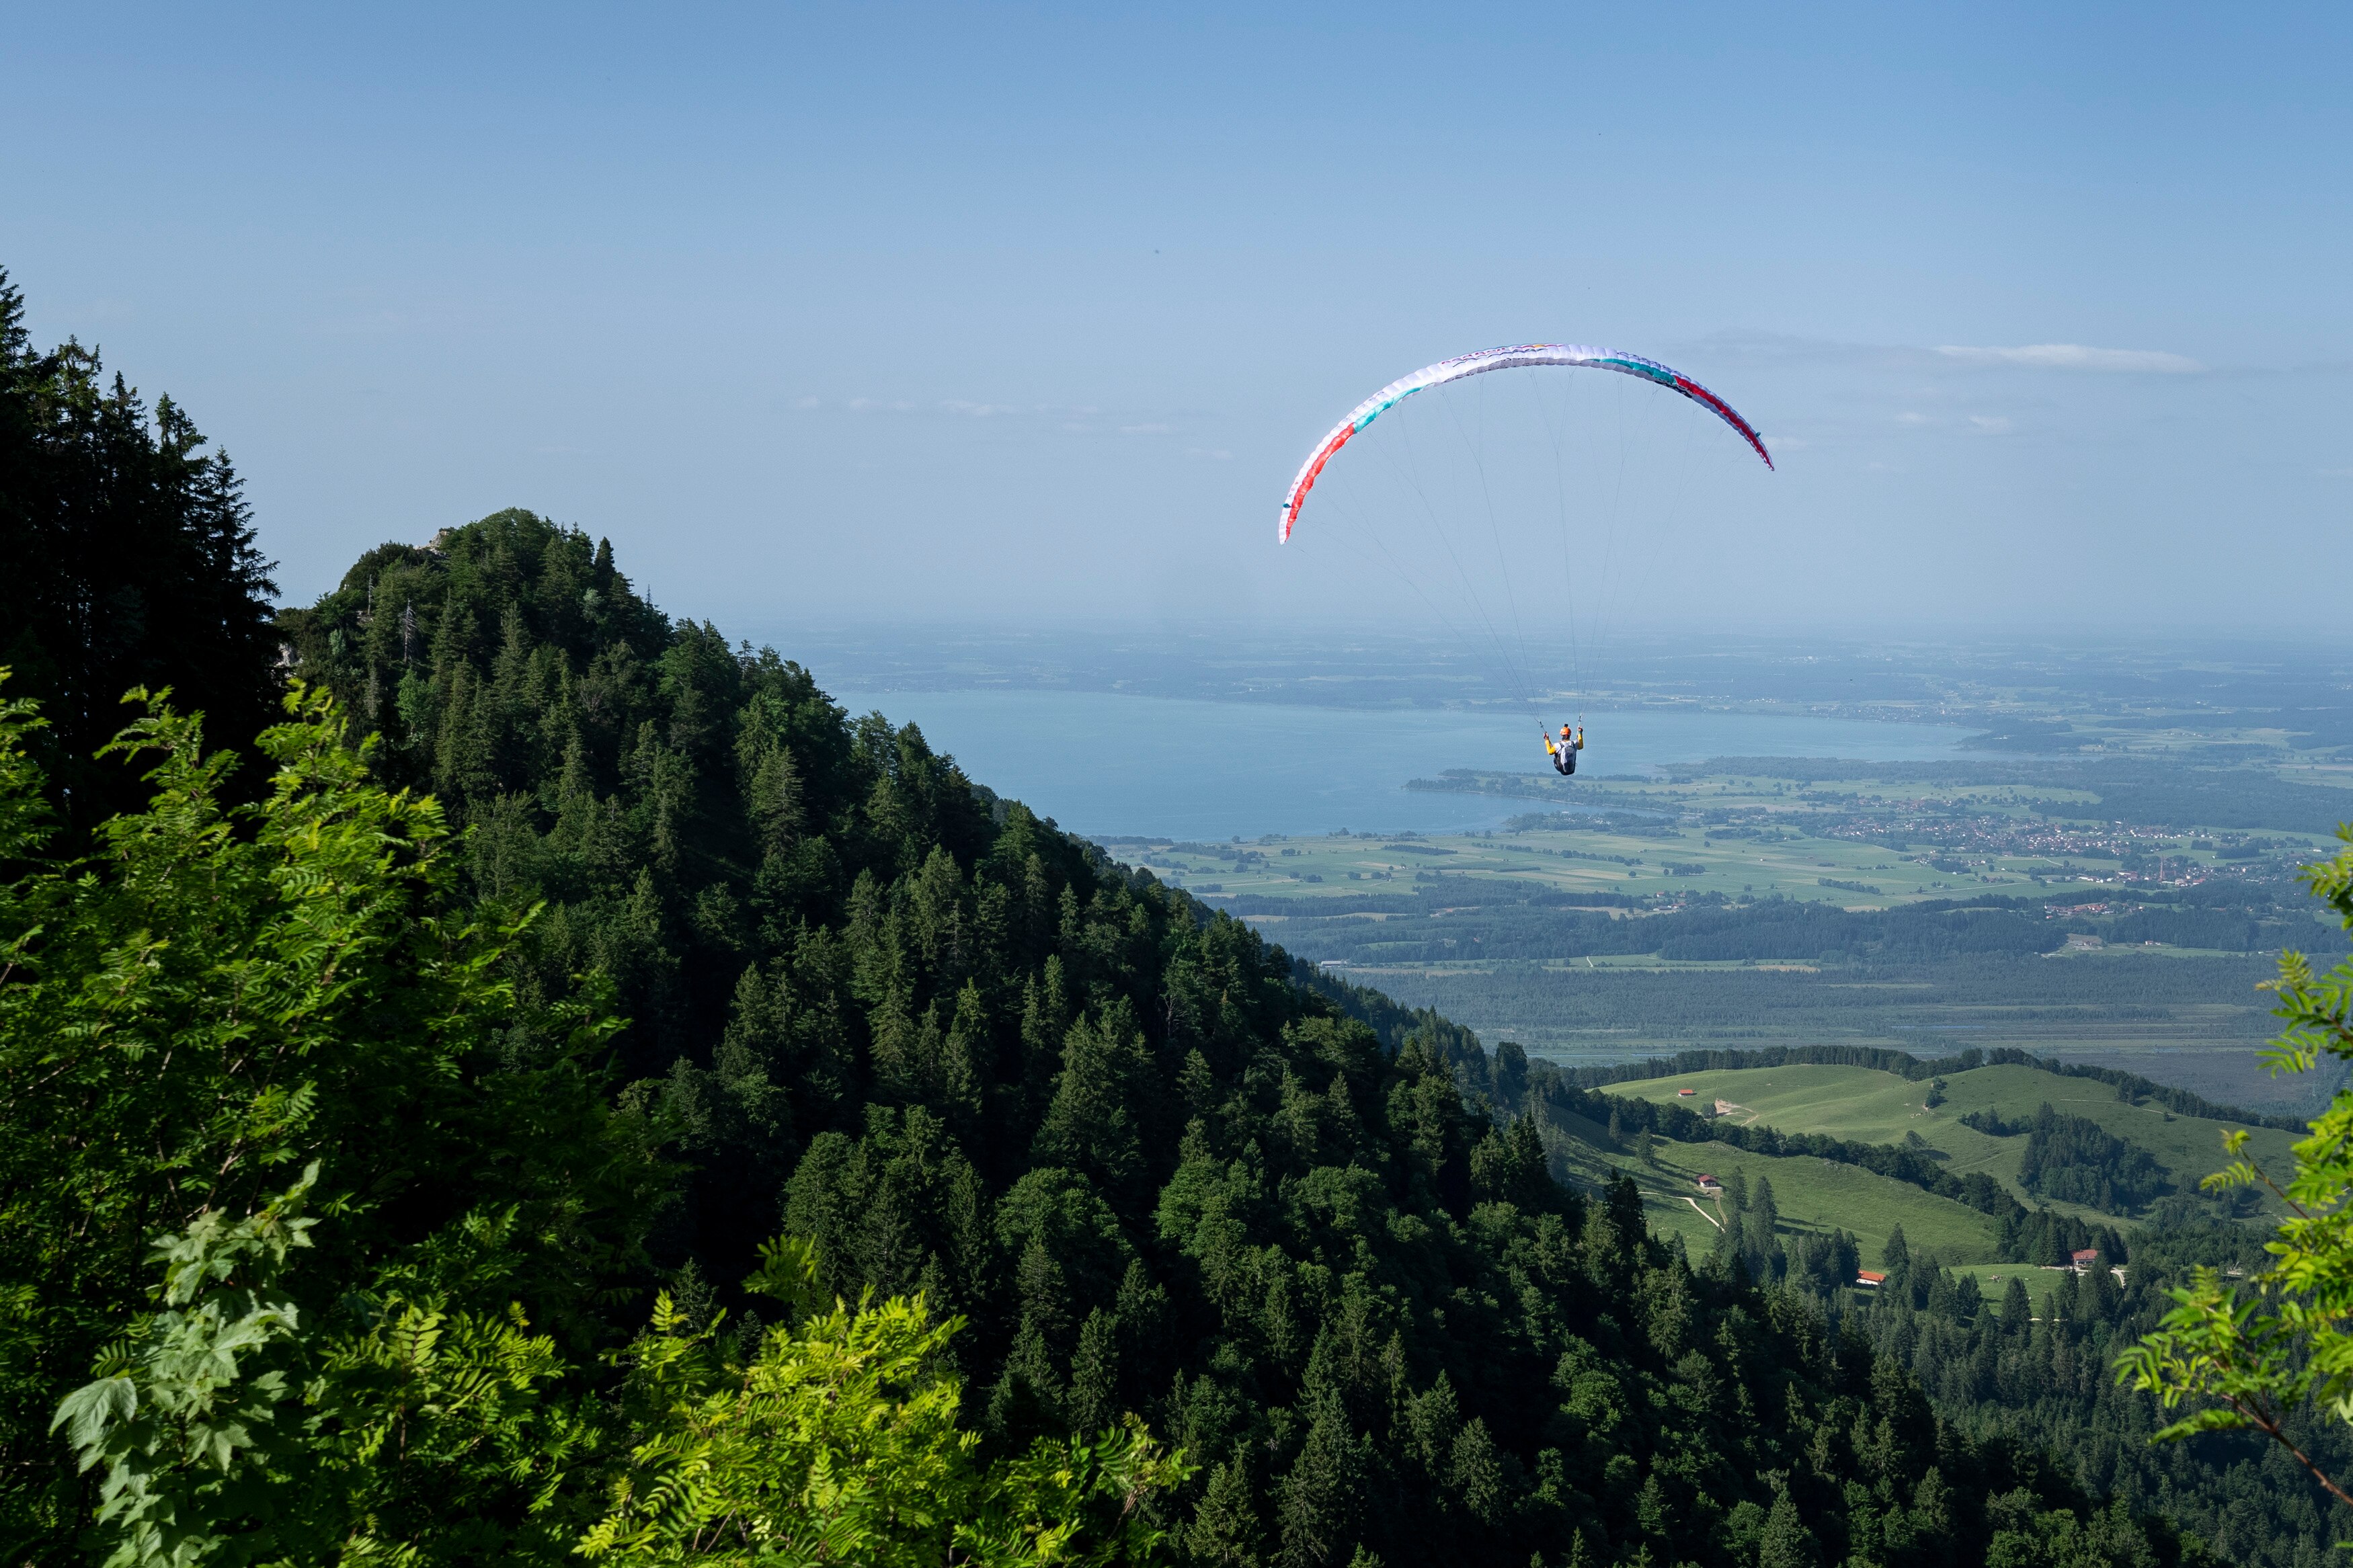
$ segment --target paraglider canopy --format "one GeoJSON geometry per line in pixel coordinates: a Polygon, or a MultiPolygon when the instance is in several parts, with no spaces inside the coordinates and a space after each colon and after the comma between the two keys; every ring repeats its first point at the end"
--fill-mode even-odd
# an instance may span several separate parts
{"type": "Polygon", "coordinates": [[[1287,542],[1305,499],[1329,458],[1387,409],[1420,390],[1492,371],[1547,366],[1601,369],[1651,380],[1703,405],[1736,430],[1771,469],[1772,460],[1757,432],[1725,402],[1693,380],[1655,361],[1610,350],[1580,345],[1525,344],[1488,349],[1442,361],[1387,384],[1359,405],[1318,444],[1296,475],[1282,506],[1279,538],[1287,542]]]}

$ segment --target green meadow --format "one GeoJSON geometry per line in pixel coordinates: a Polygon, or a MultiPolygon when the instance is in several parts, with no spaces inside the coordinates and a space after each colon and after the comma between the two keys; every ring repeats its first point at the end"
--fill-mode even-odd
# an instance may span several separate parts
{"type": "Polygon", "coordinates": [[[1591,1187],[1619,1173],[1631,1176],[1642,1190],[1648,1221],[1657,1231],[1680,1237],[1695,1258],[1712,1247],[1724,1216],[1721,1205],[1699,1195],[1697,1181],[1704,1173],[1725,1181],[1738,1170],[1753,1191],[1759,1179],[1771,1180],[1784,1236],[1843,1228],[1859,1238],[1867,1267],[1881,1259],[1889,1235],[1900,1223],[1911,1247],[1928,1248],[1957,1263],[1992,1259],[1996,1252],[1995,1223],[1976,1210],[1868,1171],[1809,1156],[1784,1157],[1753,1153],[1714,1142],[1690,1142],[1654,1139],[1648,1164],[1626,1152],[1613,1152],[1607,1128],[1570,1116],[1558,1130],[1567,1136],[1551,1149],[1556,1163],[1571,1179],[1591,1187]]]}
{"type": "MultiPolygon", "coordinates": [[[[1896,1144],[1915,1134],[1958,1176],[1980,1170],[1992,1175],[2029,1207],[2043,1201],[2019,1183],[2019,1169],[2027,1139],[2021,1135],[1996,1137],[1962,1123],[1963,1115],[1989,1110],[2007,1121],[2027,1121],[2042,1105],[2096,1122],[2112,1135],[2147,1151],[2165,1168],[2175,1188],[2186,1191],[2225,1163],[2221,1139],[2228,1131],[2247,1131],[2249,1153],[2272,1171],[2287,1170],[2294,1133],[2176,1113],[2154,1103],[2123,1100],[2106,1084],[2022,1066],[1995,1065],[1945,1076],[1941,1104],[1927,1107],[1929,1083],[1868,1068],[1793,1065],[1697,1073],[1608,1085],[1607,1092],[1665,1102],[1684,1100],[1711,1109],[1719,1099],[1733,1107],[1733,1119],[1796,1133],[1818,1133],[1865,1142],[1896,1144]]],[[[2056,1201],[2052,1208],[2110,1223],[2121,1217],[2056,1201]]]]}
{"type": "Polygon", "coordinates": [[[1753,1193],[1760,1180],[1770,1179],[1785,1236],[1841,1228],[1857,1237],[1866,1267],[1878,1267],[1890,1234],[1900,1224],[1913,1251],[1928,1250],[1953,1261],[1991,1260],[1998,1239],[1993,1221],[1971,1208],[1856,1167],[1811,1157],[1777,1157],[1748,1152],[1714,1142],[1686,1144],[1662,1140],[1653,1146],[1657,1170],[1641,1174],[1652,1226],[1685,1237],[1686,1246],[1699,1251],[1714,1244],[1717,1205],[1696,1195],[1696,1180],[1703,1173],[1725,1180],[1737,1169],[1753,1193]]]}

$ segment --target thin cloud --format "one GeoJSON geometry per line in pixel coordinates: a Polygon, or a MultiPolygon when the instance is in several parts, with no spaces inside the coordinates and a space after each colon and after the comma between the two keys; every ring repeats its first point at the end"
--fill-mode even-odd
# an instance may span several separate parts
{"type": "MultiPolygon", "coordinates": [[[[1664,353],[1690,355],[1695,365],[1729,359],[1758,363],[1797,364],[1838,364],[1895,371],[1965,366],[2003,366],[2148,374],[2218,374],[2200,361],[2163,351],[2112,349],[2073,343],[2049,343],[2010,346],[1949,345],[1929,348],[1844,342],[1766,333],[1728,331],[1663,346],[1664,353]]],[[[2353,369],[2353,364],[2328,363],[2292,368],[2326,374],[2353,369]]]]}
{"type": "Polygon", "coordinates": [[[1969,423],[1982,433],[1991,435],[2002,435],[2010,433],[2013,428],[2013,423],[2009,417],[1997,416],[1969,416],[1969,423]]]}
{"type": "Polygon", "coordinates": [[[2207,368],[2193,358],[2160,351],[2113,349],[2069,343],[2049,343],[2009,347],[1937,346],[1936,353],[1968,363],[2134,374],[2185,374],[2200,373],[2207,368]]]}

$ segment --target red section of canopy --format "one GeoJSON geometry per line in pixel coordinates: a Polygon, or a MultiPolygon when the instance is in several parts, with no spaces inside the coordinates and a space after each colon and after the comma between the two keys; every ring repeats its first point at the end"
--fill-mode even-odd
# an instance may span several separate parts
{"type": "Polygon", "coordinates": [[[1774,467],[1772,460],[1757,432],[1730,405],[1703,386],[1677,374],[1674,384],[1677,390],[1711,409],[1738,431],[1771,470],[1774,467]]]}
{"type": "Polygon", "coordinates": [[[1285,511],[1280,542],[1287,542],[1307,490],[1311,489],[1324,466],[1335,453],[1353,437],[1356,428],[1352,425],[1343,425],[1314,457],[1297,492],[1298,498],[1285,511]]]}

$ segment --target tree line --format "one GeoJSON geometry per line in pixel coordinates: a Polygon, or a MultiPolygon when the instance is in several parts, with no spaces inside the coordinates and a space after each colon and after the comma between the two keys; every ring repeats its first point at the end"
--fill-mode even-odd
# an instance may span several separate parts
{"type": "Polygon", "coordinates": [[[1705,1071],[1728,1071],[1796,1065],[1852,1066],[1887,1072],[1916,1082],[1994,1066],[2023,1066],[2056,1075],[2104,1083],[2134,1101],[2151,1100],[2180,1115],[2302,1132],[2308,1122],[2292,1117],[2260,1114],[2208,1100],[2195,1093],[2114,1068],[2043,1058],[2013,1047],[1969,1047],[1947,1057],[1926,1058],[1892,1048],[1846,1045],[1813,1045],[1736,1050],[1695,1050],[1626,1063],[1578,1067],[1569,1075],[1574,1082],[1588,1088],[1705,1071]]]}

